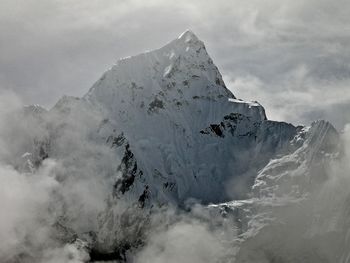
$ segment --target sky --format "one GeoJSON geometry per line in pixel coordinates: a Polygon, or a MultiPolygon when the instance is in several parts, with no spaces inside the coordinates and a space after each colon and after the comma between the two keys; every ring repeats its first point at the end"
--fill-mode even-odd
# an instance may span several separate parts
{"type": "MultiPolygon", "coordinates": [[[[340,130],[350,121],[350,1],[344,0],[140,0],[0,0],[0,160],[12,160],[12,156],[21,156],[22,146],[47,133],[41,130],[40,123],[8,114],[22,104],[40,104],[50,109],[62,95],[83,96],[98,78],[120,58],[160,47],[178,36],[187,29],[191,29],[205,44],[209,53],[222,73],[227,86],[239,98],[259,101],[265,108],[269,118],[300,124],[308,124],[317,119],[328,119],[340,130]]],[[[33,247],[44,251],[43,262],[78,262],[85,261],[73,246],[58,247],[47,227],[56,221],[56,215],[67,209],[67,214],[77,215],[76,228],[82,232],[97,224],[94,220],[104,207],[112,183],[95,176],[102,166],[108,174],[117,169],[114,154],[107,145],[88,144],[86,137],[97,117],[80,111],[80,123],[73,118],[67,120],[70,126],[57,145],[68,150],[63,159],[56,161],[50,158],[44,161],[42,167],[28,177],[0,161],[0,206],[8,211],[0,219],[0,247],[0,256],[17,255],[19,247],[35,254],[33,247]],[[55,179],[66,180],[64,185],[55,179]],[[75,156],[84,156],[78,162],[75,156]],[[77,220],[85,217],[92,220],[77,220]]],[[[218,239],[224,233],[231,235],[226,228],[221,232],[211,231],[206,223],[200,224],[197,218],[202,212],[200,208],[195,217],[177,219],[173,225],[165,224],[165,230],[152,232],[147,244],[137,257],[135,262],[203,262],[203,256],[209,262],[224,250],[218,239]]],[[[343,210],[348,201],[350,150],[350,126],[346,126],[345,158],[334,163],[329,170],[336,175],[311,197],[311,206],[332,222],[347,222],[348,214],[343,210]]],[[[276,242],[286,247],[303,247],[306,243],[300,243],[300,233],[315,222],[306,221],[299,205],[297,210],[286,207],[287,223],[291,226],[283,231],[268,232],[268,238],[277,234],[276,242]]],[[[327,240],[328,248],[337,255],[339,244],[331,239],[327,240]]],[[[306,248],[319,246],[319,239],[312,239],[306,248]]],[[[231,253],[233,245],[224,239],[231,253]]],[[[328,231],[321,223],[322,230],[328,231]]],[[[339,230],[350,228],[346,225],[339,230]]],[[[257,239],[267,244],[264,239],[257,239]]]]}
{"type": "Polygon", "coordinates": [[[88,0],[0,0],[0,90],[10,90],[17,94],[24,104],[40,104],[50,109],[62,95],[83,96],[97,79],[120,58],[160,47],[175,38],[187,29],[191,29],[205,44],[209,53],[220,70],[229,89],[239,98],[259,101],[265,108],[269,119],[281,120],[298,124],[308,124],[317,119],[325,119],[331,121],[340,131],[350,120],[350,17],[350,2],[346,0],[191,0],[88,0]]]}

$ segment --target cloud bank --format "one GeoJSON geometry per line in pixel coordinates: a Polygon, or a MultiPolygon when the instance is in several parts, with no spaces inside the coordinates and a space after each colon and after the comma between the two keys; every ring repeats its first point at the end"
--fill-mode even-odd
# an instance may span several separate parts
{"type": "Polygon", "coordinates": [[[285,0],[251,1],[204,1],[166,1],[154,0],[145,2],[140,0],[96,1],[42,1],[5,0],[1,2],[0,15],[1,19],[0,88],[14,90],[23,99],[26,104],[37,103],[50,107],[64,94],[80,96],[85,93],[99,76],[119,58],[159,47],[174,38],[187,28],[191,28],[206,44],[210,54],[221,70],[228,85],[237,97],[260,101],[265,107],[270,118],[297,123],[307,123],[316,118],[325,118],[331,120],[340,130],[349,120],[349,65],[350,20],[348,14],[350,10],[350,4],[346,0],[296,1],[285,0]]]}
{"type": "MultiPolygon", "coordinates": [[[[350,111],[349,75],[350,3],[341,0],[301,1],[205,1],[147,1],[34,1],[4,1],[0,5],[0,86],[2,90],[0,97],[0,153],[1,157],[0,174],[0,205],[6,212],[0,217],[1,261],[15,260],[43,262],[85,262],[89,256],[72,245],[57,242],[51,228],[57,216],[49,207],[54,203],[57,211],[76,215],[69,223],[82,233],[88,229],[97,227],[97,222],[85,218],[96,218],[108,197],[108,183],[95,177],[103,167],[114,170],[112,158],[107,148],[85,142],[89,135],[79,129],[89,130],[93,116],[85,116],[82,123],[70,122],[69,132],[59,139],[60,146],[72,150],[65,160],[46,159],[33,175],[21,169],[21,165],[28,167],[24,159],[14,159],[37,136],[47,137],[46,130],[35,122],[27,123],[12,113],[20,108],[21,103],[38,103],[51,107],[62,94],[83,95],[101,73],[119,58],[157,47],[172,39],[186,28],[191,28],[205,42],[210,53],[224,75],[227,84],[237,97],[260,101],[266,108],[269,118],[297,123],[308,123],[316,118],[329,118],[340,130],[349,121],[350,111]],[[91,165],[85,167],[86,162],[74,162],[82,151],[91,165]],[[20,258],[19,252],[23,252],[29,258],[20,258]]],[[[268,229],[262,241],[271,241],[271,237],[284,244],[283,249],[277,250],[277,259],[288,259],[290,251],[301,247],[295,234],[314,224],[313,234],[321,233],[321,237],[308,239],[308,248],[321,247],[326,257],[347,261],[346,248],[349,244],[346,230],[348,226],[348,190],[349,154],[347,150],[344,159],[333,164],[329,171],[329,179],[305,206],[307,211],[313,209],[327,220],[319,224],[304,219],[305,210],[288,207],[293,222],[284,216],[277,218],[286,226],[290,226],[281,237],[279,227],[268,229]],[[342,243],[334,243],[329,232],[337,234],[342,243]]],[[[225,231],[229,238],[216,228],[200,208],[187,216],[178,215],[172,220],[163,222],[155,232],[149,233],[146,246],[135,255],[135,262],[177,262],[180,257],[183,262],[211,262],[218,257],[235,254],[235,231],[225,231]]],[[[345,126],[344,144],[348,150],[349,127],[345,126]]],[[[235,229],[235,223],[227,222],[227,229],[235,229]]],[[[257,245],[248,243],[246,247],[248,252],[257,245]]],[[[226,224],[218,218],[218,225],[226,224]]]]}

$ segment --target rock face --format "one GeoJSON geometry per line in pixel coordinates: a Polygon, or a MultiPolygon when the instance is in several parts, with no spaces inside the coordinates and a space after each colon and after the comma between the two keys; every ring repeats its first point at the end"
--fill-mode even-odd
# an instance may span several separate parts
{"type": "MultiPolygon", "coordinates": [[[[47,157],[60,160],[76,180],[84,180],[84,175],[79,172],[79,167],[86,168],[110,190],[104,211],[97,215],[92,244],[101,251],[115,251],[117,247],[125,249],[138,240],[134,237],[142,228],[134,229],[136,219],[141,218],[140,209],[168,204],[181,207],[186,200],[193,198],[205,204],[223,202],[248,196],[252,187],[254,198],[278,196],[280,188],[290,187],[289,192],[298,191],[298,180],[304,180],[303,175],[310,167],[317,167],[315,155],[325,157],[324,152],[333,152],[337,145],[337,133],[329,123],[320,121],[307,128],[286,123],[267,120],[264,109],[259,103],[239,100],[227,89],[220,73],[208,54],[204,45],[191,31],[186,31],[181,36],[160,49],[120,60],[100,78],[83,98],[63,97],[49,112],[33,107],[26,110],[38,120],[40,128],[45,130],[45,137],[36,138],[36,148],[25,146],[32,159],[25,160],[33,170],[47,157]],[[134,205],[117,210],[114,205],[122,202],[134,205]],[[299,177],[294,174],[302,165],[304,170],[299,177]],[[293,184],[283,185],[283,180],[292,180],[293,184]],[[84,138],[84,144],[78,143],[78,139],[84,138]]],[[[68,215],[74,211],[63,210],[63,225],[81,235],[90,229],[76,227],[76,222],[68,215]]],[[[61,175],[60,182],[73,180],[61,175]]]]}
{"type": "Polygon", "coordinates": [[[203,43],[191,31],[187,31],[178,38],[160,49],[121,60],[102,76],[83,99],[84,103],[103,111],[109,122],[104,124],[105,133],[116,131],[124,136],[128,142],[128,152],[135,160],[133,170],[123,170],[125,187],[118,187],[123,194],[140,197],[147,186],[150,193],[149,197],[161,204],[169,202],[180,204],[189,198],[195,198],[207,203],[227,200],[229,196],[223,189],[232,178],[260,169],[274,154],[287,148],[289,143],[297,133],[298,129],[288,124],[267,121],[263,107],[257,103],[238,100],[226,87],[218,70],[209,56],[203,43]],[[262,159],[260,152],[265,152],[262,159]]]}
{"type": "Polygon", "coordinates": [[[235,262],[267,263],[272,262],[349,262],[343,260],[347,250],[343,248],[344,244],[343,236],[344,230],[342,214],[344,203],[348,203],[348,197],[344,197],[342,191],[334,194],[334,186],[325,188],[324,184],[327,180],[330,162],[339,157],[339,135],[332,125],[324,121],[316,121],[309,127],[301,128],[290,144],[295,146],[291,152],[282,154],[275,158],[270,160],[266,166],[258,172],[253,184],[251,199],[233,201],[220,204],[210,205],[209,209],[221,214],[225,212],[225,217],[230,217],[236,224],[238,235],[235,241],[239,249],[235,257],[235,262]],[[337,207],[330,208],[329,203],[333,204],[337,207]],[[328,197],[333,200],[329,202],[328,197]]]}

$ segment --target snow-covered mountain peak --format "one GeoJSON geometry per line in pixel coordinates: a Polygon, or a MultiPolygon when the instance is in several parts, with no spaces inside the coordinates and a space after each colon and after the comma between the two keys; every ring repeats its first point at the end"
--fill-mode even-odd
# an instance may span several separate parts
{"type": "Polygon", "coordinates": [[[198,41],[199,40],[197,36],[189,29],[188,29],[182,33],[178,38],[178,39],[183,40],[186,42],[194,41],[198,41]]]}
{"type": "Polygon", "coordinates": [[[183,48],[185,52],[188,52],[190,48],[196,49],[200,49],[201,48],[205,49],[205,47],[204,42],[199,39],[191,30],[186,30],[186,31],[182,33],[179,37],[170,43],[169,42],[170,47],[172,45],[177,45],[183,48]]]}
{"type": "MultiPolygon", "coordinates": [[[[324,179],[324,171],[328,162],[338,155],[339,134],[329,123],[322,121],[315,122],[310,127],[294,126],[288,123],[267,120],[264,109],[258,102],[248,102],[237,98],[226,88],[219,71],[209,56],[203,43],[189,30],[162,48],[135,56],[121,59],[99,79],[83,98],[63,96],[49,112],[37,106],[26,107],[20,114],[26,117],[11,122],[26,130],[26,137],[16,132],[10,141],[13,152],[8,158],[13,166],[26,173],[34,173],[43,166],[48,158],[57,161],[55,175],[60,186],[52,199],[57,222],[53,227],[59,241],[70,243],[81,239],[87,242],[92,262],[105,254],[114,256],[125,252],[124,248],[138,246],[143,242],[144,227],[148,229],[149,211],[167,206],[182,207],[190,200],[196,199],[204,204],[214,203],[222,216],[232,216],[241,237],[253,237],[269,218],[258,210],[264,205],[279,206],[286,198],[292,201],[305,196],[311,187],[324,179]],[[79,188],[82,197],[75,195],[79,188]],[[234,199],[242,200],[219,204],[234,199]],[[84,210],[87,203],[92,206],[84,210]]],[[[236,262],[254,262],[249,260],[240,260],[236,262]]]]}
{"type": "Polygon", "coordinates": [[[115,96],[119,91],[124,93],[118,98],[124,97],[123,101],[135,101],[135,96],[139,95],[145,98],[150,97],[159,96],[160,92],[175,99],[181,99],[187,95],[191,98],[195,96],[206,96],[210,97],[213,93],[227,97],[234,97],[230,91],[226,88],[221,75],[217,68],[208,54],[204,45],[191,31],[186,31],[178,38],[159,49],[119,60],[118,62],[100,78],[91,89],[85,98],[100,98],[108,94],[108,98],[115,96]],[[130,97],[124,96],[129,93],[130,97]],[[166,93],[172,93],[171,95],[166,93]]]}

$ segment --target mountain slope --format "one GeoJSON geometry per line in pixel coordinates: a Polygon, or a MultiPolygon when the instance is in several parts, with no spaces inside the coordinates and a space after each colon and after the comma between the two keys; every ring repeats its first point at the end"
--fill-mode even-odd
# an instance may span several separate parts
{"type": "Polygon", "coordinates": [[[337,150],[338,134],[330,124],[323,121],[315,122],[309,128],[268,120],[263,107],[259,103],[239,100],[227,89],[220,73],[208,54],[204,45],[191,31],[186,31],[179,37],[160,49],[120,60],[100,78],[83,98],[63,97],[49,112],[33,106],[26,108],[24,113],[34,132],[16,144],[15,158],[10,158],[13,165],[26,172],[33,173],[42,166],[46,159],[53,159],[58,162],[54,176],[62,187],[53,194],[52,202],[57,204],[51,213],[55,223],[52,236],[64,242],[70,243],[79,238],[85,241],[95,259],[121,257],[118,253],[141,244],[148,225],[148,217],[152,210],[164,206],[184,207],[190,198],[204,204],[217,203],[211,208],[237,211],[236,206],[245,208],[236,221],[241,223],[241,232],[251,237],[256,232],[243,224],[256,215],[251,207],[287,193],[291,201],[300,197],[306,190],[300,186],[305,186],[304,181],[323,181],[323,176],[307,177],[316,169],[322,170],[322,163],[326,164],[337,150]],[[244,201],[217,204],[243,198],[251,198],[244,201]]]}
{"type": "Polygon", "coordinates": [[[268,161],[269,156],[280,150],[296,135],[298,129],[291,125],[267,121],[263,107],[255,102],[246,102],[235,99],[234,95],[227,89],[218,70],[207,53],[204,45],[191,31],[186,31],[177,39],[160,49],[121,60],[102,76],[83,99],[92,107],[100,109],[106,115],[106,122],[103,126],[105,136],[123,136],[128,142],[128,146],[136,160],[143,178],[134,180],[127,175],[125,180],[133,181],[133,187],[126,188],[140,196],[147,185],[152,197],[161,202],[172,200],[176,203],[182,202],[189,198],[196,198],[206,202],[215,202],[229,198],[222,189],[231,178],[248,172],[247,167],[258,169],[268,161]],[[264,151],[266,159],[259,156],[259,151],[264,151]],[[242,160],[243,150],[247,156],[242,160]],[[268,133],[274,134],[273,139],[268,133]]]}

